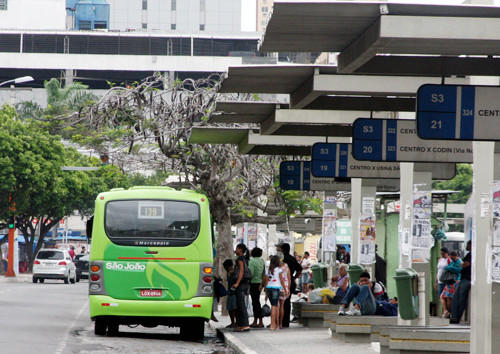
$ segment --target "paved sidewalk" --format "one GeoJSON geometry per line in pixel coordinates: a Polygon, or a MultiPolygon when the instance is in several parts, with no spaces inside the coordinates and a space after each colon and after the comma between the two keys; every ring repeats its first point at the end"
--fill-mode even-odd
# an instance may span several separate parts
{"type": "Polygon", "coordinates": [[[32,274],[30,273],[24,273],[20,274],[15,277],[5,277],[5,275],[0,275],[0,283],[7,283],[26,282],[32,282],[32,274]]]}
{"type": "MultiPolygon", "coordinates": [[[[381,352],[378,343],[369,343],[349,344],[331,337],[327,328],[305,328],[298,324],[292,322],[290,328],[277,331],[271,331],[267,328],[259,329],[252,328],[249,332],[237,333],[224,327],[230,323],[229,316],[222,316],[220,312],[216,312],[215,315],[219,322],[210,321],[209,324],[225,342],[227,345],[238,353],[253,354],[301,353],[299,354],[310,353],[328,353],[337,350],[342,353],[371,354],[381,352]]],[[[263,323],[267,326],[270,322],[270,318],[265,318],[263,323]]],[[[250,318],[251,323],[254,318],[250,318]]]]}

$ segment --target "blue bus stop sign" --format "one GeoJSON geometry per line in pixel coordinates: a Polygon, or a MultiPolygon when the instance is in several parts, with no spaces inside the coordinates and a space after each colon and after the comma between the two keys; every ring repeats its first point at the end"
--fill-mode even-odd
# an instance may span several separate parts
{"type": "Polygon", "coordinates": [[[473,163],[472,142],[468,141],[434,140],[424,140],[417,136],[416,120],[379,119],[359,118],[353,123],[353,157],[358,160],[380,161],[419,162],[438,162],[473,163]]]}
{"type": "Polygon", "coordinates": [[[500,87],[488,86],[471,86],[426,84],[420,87],[417,93],[417,135],[423,139],[464,140],[480,140],[493,141],[500,140],[500,87]]]}

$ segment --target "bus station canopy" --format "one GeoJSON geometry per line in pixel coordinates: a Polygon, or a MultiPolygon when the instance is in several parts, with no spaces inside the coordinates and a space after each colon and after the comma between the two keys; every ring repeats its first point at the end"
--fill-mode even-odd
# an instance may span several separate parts
{"type": "Polygon", "coordinates": [[[338,53],[338,72],[343,73],[363,72],[368,73],[386,74],[441,75],[445,73],[456,75],[498,75],[499,61],[497,57],[500,40],[500,8],[491,6],[454,5],[429,5],[353,2],[275,0],[273,11],[260,47],[261,52],[331,52],[338,53]],[[424,60],[414,57],[420,55],[430,56],[424,60]],[[442,56],[452,57],[443,61],[442,56]],[[469,58],[464,56],[481,56],[469,58]]]}

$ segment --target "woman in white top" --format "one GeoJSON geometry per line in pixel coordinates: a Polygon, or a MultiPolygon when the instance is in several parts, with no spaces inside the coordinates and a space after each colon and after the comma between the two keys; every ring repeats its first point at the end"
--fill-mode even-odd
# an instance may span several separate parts
{"type": "Polygon", "coordinates": [[[285,281],[283,278],[283,272],[280,266],[280,257],[276,255],[271,257],[270,263],[268,271],[265,276],[266,292],[266,301],[269,297],[271,305],[271,321],[270,330],[279,330],[279,306],[278,308],[280,294],[284,289],[282,285],[285,281]]]}
{"type": "Polygon", "coordinates": [[[447,247],[441,247],[441,257],[437,264],[437,273],[435,281],[434,287],[438,292],[438,296],[440,299],[442,306],[443,313],[442,316],[444,319],[449,317],[450,310],[447,306],[446,299],[440,297],[446,284],[442,283],[439,279],[445,268],[450,262],[449,253],[447,247]]]}

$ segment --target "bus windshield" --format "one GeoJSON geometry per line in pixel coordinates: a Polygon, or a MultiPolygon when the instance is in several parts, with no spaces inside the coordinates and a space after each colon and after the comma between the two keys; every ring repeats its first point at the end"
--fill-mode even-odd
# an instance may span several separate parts
{"type": "Polygon", "coordinates": [[[193,241],[197,236],[199,232],[200,222],[200,212],[198,204],[184,201],[166,200],[117,200],[106,203],[105,220],[105,229],[106,233],[112,242],[123,240],[139,240],[144,239],[162,241],[180,239],[193,241]]]}

